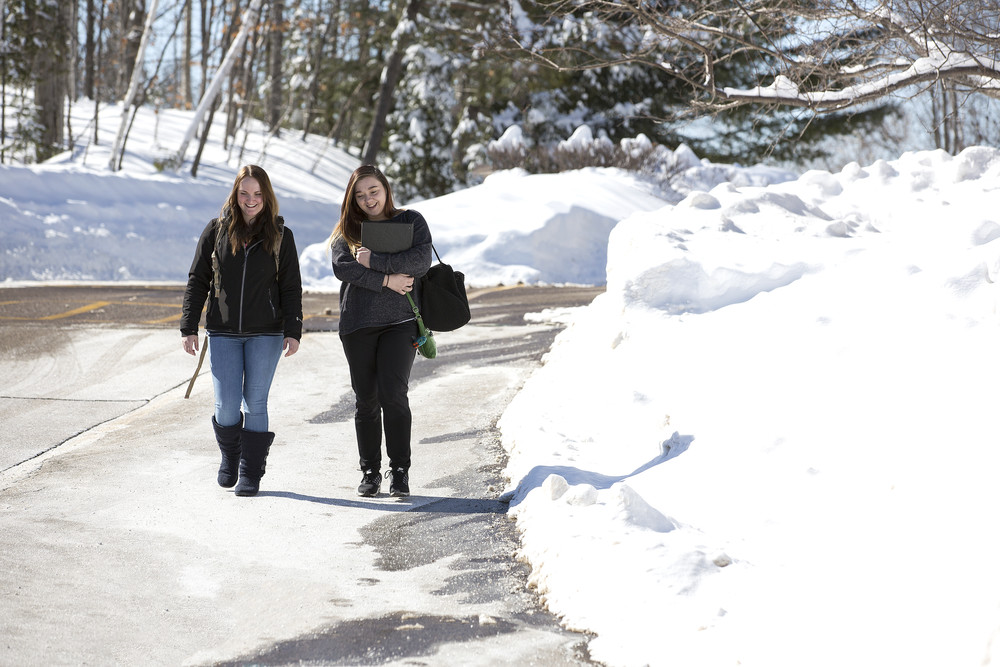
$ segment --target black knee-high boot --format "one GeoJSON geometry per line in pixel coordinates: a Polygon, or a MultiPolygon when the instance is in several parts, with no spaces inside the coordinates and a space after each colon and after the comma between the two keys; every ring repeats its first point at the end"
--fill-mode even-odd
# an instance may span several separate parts
{"type": "Polygon", "coordinates": [[[242,414],[239,423],[231,426],[219,426],[213,415],[212,422],[218,444],[222,454],[222,458],[218,473],[218,484],[226,489],[232,487],[237,483],[238,475],[238,469],[241,453],[242,414]]]}
{"type": "Polygon", "coordinates": [[[239,496],[253,496],[258,493],[260,480],[264,475],[267,456],[275,435],[271,432],[256,432],[243,430],[241,436],[242,452],[239,464],[239,481],[235,489],[235,494],[239,496]]]}

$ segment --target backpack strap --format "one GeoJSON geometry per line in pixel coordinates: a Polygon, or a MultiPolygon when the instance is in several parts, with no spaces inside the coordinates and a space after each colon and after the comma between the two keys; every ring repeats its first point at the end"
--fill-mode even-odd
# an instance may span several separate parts
{"type": "Polygon", "coordinates": [[[279,256],[284,230],[284,219],[279,215],[276,219],[279,231],[278,240],[273,253],[275,262],[276,274],[276,280],[279,268],[279,256]]]}
{"type": "MultiPolygon", "coordinates": [[[[221,268],[218,251],[220,232],[225,228],[222,219],[216,217],[215,222],[215,230],[216,236],[213,245],[213,249],[211,258],[213,273],[213,281],[214,293],[217,299],[221,290],[221,268]]],[[[227,210],[226,220],[229,220],[231,215],[227,210]]]]}

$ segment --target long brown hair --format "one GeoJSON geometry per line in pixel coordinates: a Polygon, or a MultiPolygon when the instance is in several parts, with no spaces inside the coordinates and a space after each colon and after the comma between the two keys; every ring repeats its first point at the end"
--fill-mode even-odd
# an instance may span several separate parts
{"type": "Polygon", "coordinates": [[[220,220],[226,232],[233,253],[256,237],[261,238],[266,249],[273,254],[277,248],[280,232],[277,222],[279,207],[270,179],[264,169],[256,165],[246,165],[240,169],[235,179],[232,189],[223,206],[220,216],[220,220]],[[255,225],[247,225],[241,208],[238,203],[238,192],[242,181],[249,177],[256,179],[260,187],[263,203],[262,210],[254,217],[255,225]]]}
{"type": "Polygon", "coordinates": [[[375,165],[362,165],[352,173],[345,191],[339,219],[328,241],[328,246],[332,246],[339,238],[344,238],[353,252],[361,245],[361,224],[367,220],[367,216],[355,197],[355,189],[359,180],[370,176],[376,178],[384,188],[386,197],[383,215],[387,218],[393,218],[400,210],[395,206],[390,185],[383,173],[375,165]]]}

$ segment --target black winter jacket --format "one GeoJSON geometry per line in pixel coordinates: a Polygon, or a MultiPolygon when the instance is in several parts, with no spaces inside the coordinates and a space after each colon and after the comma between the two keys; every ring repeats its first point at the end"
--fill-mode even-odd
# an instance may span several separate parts
{"type": "MultiPolygon", "coordinates": [[[[246,248],[233,253],[225,233],[217,234],[219,220],[213,219],[202,232],[190,270],[184,297],[180,329],[182,336],[197,335],[203,306],[209,300],[205,321],[209,333],[229,335],[280,334],[287,338],[302,339],[302,291],[299,264],[293,233],[284,226],[277,267],[273,256],[256,237],[246,248]],[[219,294],[215,291],[212,258],[213,247],[217,252],[221,276],[219,294]]],[[[278,225],[283,227],[283,218],[277,217],[278,225]]]]}
{"type": "MultiPolygon", "coordinates": [[[[348,334],[362,328],[391,325],[415,319],[409,299],[381,285],[386,274],[402,273],[418,278],[426,274],[431,265],[431,235],[427,224],[421,213],[405,208],[392,218],[390,222],[413,223],[413,237],[411,249],[397,253],[389,254],[371,252],[370,269],[358,263],[346,240],[341,237],[332,246],[333,273],[341,281],[339,334],[348,334]]],[[[412,297],[419,309],[421,293],[419,280],[414,280],[412,297]]]]}

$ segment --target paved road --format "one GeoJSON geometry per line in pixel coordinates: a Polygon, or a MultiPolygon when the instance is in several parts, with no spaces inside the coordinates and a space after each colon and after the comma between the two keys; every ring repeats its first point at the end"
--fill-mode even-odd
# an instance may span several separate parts
{"type": "MultiPolygon", "coordinates": [[[[8,333],[12,330],[30,335],[29,331],[41,328],[102,327],[177,329],[183,297],[183,288],[176,285],[150,286],[110,285],[42,285],[11,288],[0,285],[0,325],[8,333]]],[[[519,324],[526,312],[537,312],[548,307],[570,307],[589,303],[603,288],[579,287],[546,287],[514,286],[469,290],[470,300],[476,307],[475,324],[519,324]]],[[[308,332],[336,331],[339,313],[337,293],[305,292],[303,296],[304,330],[308,332]]],[[[21,341],[2,340],[0,344],[0,355],[16,348],[21,341]]]]}
{"type": "Polygon", "coordinates": [[[562,629],[528,589],[526,567],[516,559],[517,534],[498,498],[504,457],[494,423],[560,329],[554,322],[525,322],[524,312],[588,303],[599,290],[522,288],[473,292],[474,323],[439,338],[440,358],[415,363],[411,392],[415,412],[413,494],[409,499],[359,499],[349,382],[336,330],[336,295],[310,293],[306,298],[306,331],[299,354],[280,363],[272,395],[271,426],[278,433],[259,497],[243,500],[214,484],[217,455],[211,442],[211,384],[203,369],[188,399],[183,398],[196,361],[182,353],[176,328],[181,296],[179,287],[94,287],[0,289],[0,440],[0,665],[165,664],[575,665],[587,664],[587,636],[562,629]]]}
{"type": "MultiPolygon", "coordinates": [[[[148,382],[146,364],[163,354],[161,345],[172,336],[179,339],[178,327],[184,289],[176,285],[164,286],[77,285],[69,286],[40,286],[0,289],[0,362],[9,366],[0,383],[0,472],[45,452],[92,427],[140,407],[167,388],[148,382]]],[[[515,326],[523,324],[524,314],[552,307],[576,306],[588,303],[602,290],[584,287],[557,288],[519,287],[470,290],[476,326],[515,326]]],[[[339,314],[336,294],[308,292],[304,295],[304,332],[336,332],[339,314]]],[[[189,371],[172,374],[177,386],[190,380],[190,369],[184,365],[185,358],[172,354],[156,364],[189,371]]],[[[416,366],[415,379],[433,368],[416,366]]],[[[491,353],[485,348],[472,348],[471,355],[491,353]]],[[[438,340],[445,346],[453,337],[443,333],[438,340]]]]}

